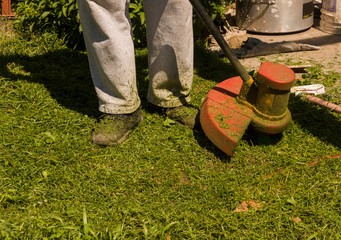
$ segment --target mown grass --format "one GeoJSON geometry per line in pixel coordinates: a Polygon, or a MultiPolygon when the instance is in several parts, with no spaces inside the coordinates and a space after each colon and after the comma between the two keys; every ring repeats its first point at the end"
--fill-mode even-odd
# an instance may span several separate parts
{"type": "MultiPolygon", "coordinates": [[[[85,53],[66,49],[54,35],[21,37],[13,33],[0,35],[0,106],[1,110],[0,179],[0,238],[5,239],[215,239],[341,239],[341,198],[340,191],[341,177],[340,158],[332,157],[341,153],[340,115],[297,98],[291,98],[289,106],[294,119],[288,130],[279,136],[263,136],[249,130],[236,149],[234,157],[229,159],[214,146],[200,129],[193,131],[176,124],[156,112],[146,101],[145,95],[148,81],[146,50],[137,50],[137,68],[144,120],[132,134],[128,141],[120,146],[104,148],[91,144],[91,133],[98,115],[96,98],[92,85],[85,53]],[[236,211],[244,201],[258,202],[259,206],[246,211],[236,211]]],[[[193,104],[198,107],[210,88],[220,81],[235,75],[228,63],[197,48],[193,97],[193,104]]]]}

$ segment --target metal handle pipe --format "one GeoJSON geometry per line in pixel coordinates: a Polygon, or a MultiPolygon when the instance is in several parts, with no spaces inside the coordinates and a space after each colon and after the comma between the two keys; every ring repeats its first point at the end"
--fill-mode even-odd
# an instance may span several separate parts
{"type": "Polygon", "coordinates": [[[250,80],[251,79],[248,73],[241,64],[237,57],[236,57],[223,37],[220,32],[216,25],[213,22],[208,14],[205,9],[199,1],[200,0],[189,0],[195,10],[208,29],[215,39],[219,45],[222,50],[230,61],[231,63],[239,74],[243,81],[246,82],[250,80]]]}

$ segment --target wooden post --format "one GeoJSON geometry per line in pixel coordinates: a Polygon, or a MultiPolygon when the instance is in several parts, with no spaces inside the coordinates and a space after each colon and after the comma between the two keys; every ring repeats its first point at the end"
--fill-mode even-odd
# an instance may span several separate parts
{"type": "Polygon", "coordinates": [[[1,6],[2,10],[2,17],[10,17],[10,18],[15,16],[15,15],[11,10],[11,0],[2,0],[1,6]]]}

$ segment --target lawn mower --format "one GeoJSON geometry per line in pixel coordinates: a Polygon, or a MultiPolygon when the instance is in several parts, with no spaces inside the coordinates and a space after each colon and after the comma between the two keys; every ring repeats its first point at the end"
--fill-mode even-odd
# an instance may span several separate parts
{"type": "Polygon", "coordinates": [[[265,134],[277,134],[283,132],[291,122],[291,114],[287,107],[289,99],[290,89],[294,84],[295,76],[293,70],[281,64],[266,62],[262,64],[256,76],[257,84],[244,68],[232,51],[204,8],[198,0],[189,0],[195,10],[215,39],[239,75],[223,81],[211,89],[201,106],[200,117],[200,122],[203,130],[208,138],[220,149],[228,155],[232,157],[234,149],[248,127],[252,126],[255,130],[265,134]]]}

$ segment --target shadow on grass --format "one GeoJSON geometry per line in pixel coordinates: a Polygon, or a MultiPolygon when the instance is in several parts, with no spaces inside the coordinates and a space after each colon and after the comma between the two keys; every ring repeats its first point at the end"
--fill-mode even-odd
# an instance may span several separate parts
{"type": "Polygon", "coordinates": [[[86,54],[67,49],[63,49],[45,53],[46,54],[32,56],[24,55],[16,55],[0,56],[0,72],[1,76],[12,81],[23,80],[43,84],[50,94],[52,98],[56,99],[59,104],[69,109],[91,116],[96,116],[99,114],[98,110],[98,102],[91,78],[86,54]]]}
{"type": "MultiPolygon", "coordinates": [[[[98,102],[91,78],[87,57],[86,53],[82,53],[78,51],[69,49],[62,49],[48,52],[44,54],[31,56],[22,54],[14,55],[0,55],[0,73],[2,77],[9,79],[13,81],[22,80],[43,84],[50,93],[52,97],[58,101],[58,103],[67,108],[92,116],[96,116],[99,114],[98,109],[98,102]]],[[[220,81],[235,75],[230,65],[212,54],[208,53],[201,47],[196,47],[195,66],[197,70],[196,74],[207,80],[220,81]]],[[[141,100],[145,102],[148,89],[148,75],[147,50],[138,50],[136,56],[137,83],[141,100]]]]}
{"type": "Polygon", "coordinates": [[[194,131],[194,135],[198,143],[201,147],[206,149],[208,151],[213,153],[221,162],[225,163],[229,163],[231,159],[232,158],[222,151],[211,142],[205,134],[202,128],[201,127],[195,130],[194,131]]]}
{"type": "MultiPolygon", "coordinates": [[[[265,146],[274,145],[281,141],[283,135],[280,133],[281,134],[267,135],[263,134],[256,131],[251,127],[249,127],[245,132],[242,138],[242,140],[246,141],[250,146],[265,146]]],[[[212,153],[223,162],[225,163],[229,163],[231,159],[232,158],[222,151],[211,142],[205,134],[203,130],[201,129],[195,132],[195,136],[197,140],[201,147],[205,148],[212,153]]]]}
{"type": "Polygon", "coordinates": [[[249,145],[254,146],[266,146],[275,145],[281,141],[283,136],[283,134],[281,133],[270,135],[265,134],[258,132],[251,126],[246,130],[246,131],[242,139],[246,141],[249,145]]]}
{"type": "MultiPolygon", "coordinates": [[[[101,114],[98,110],[98,99],[92,81],[86,53],[82,53],[78,51],[69,49],[51,51],[41,55],[28,56],[23,54],[0,56],[0,74],[2,77],[12,81],[24,80],[28,82],[43,84],[50,94],[61,106],[90,116],[97,117],[101,114]]],[[[146,96],[148,88],[147,51],[141,53],[136,56],[137,82],[139,86],[141,101],[146,101],[146,96]]]]}
{"type": "Polygon", "coordinates": [[[323,141],[327,142],[341,149],[341,119],[332,114],[328,108],[320,107],[314,104],[304,100],[299,97],[291,96],[289,103],[289,108],[293,116],[293,120],[297,122],[301,127],[309,132],[323,141]]]}
{"type": "Polygon", "coordinates": [[[230,78],[234,77],[239,75],[231,64],[227,60],[227,58],[221,58],[216,54],[212,53],[207,50],[201,44],[195,44],[195,54],[194,59],[195,57],[194,63],[195,73],[200,77],[206,80],[214,81],[218,83],[230,78]]]}
{"type": "MultiPolygon", "coordinates": [[[[90,116],[97,117],[101,114],[98,110],[98,101],[91,77],[87,55],[78,51],[69,49],[51,51],[41,55],[30,56],[21,54],[13,55],[0,55],[0,74],[2,77],[12,81],[23,80],[30,82],[43,84],[50,94],[52,98],[56,99],[59,104],[67,108],[90,116]]],[[[148,108],[146,97],[148,89],[147,50],[139,50],[136,56],[136,61],[137,81],[139,92],[143,107],[148,108]]]]}

